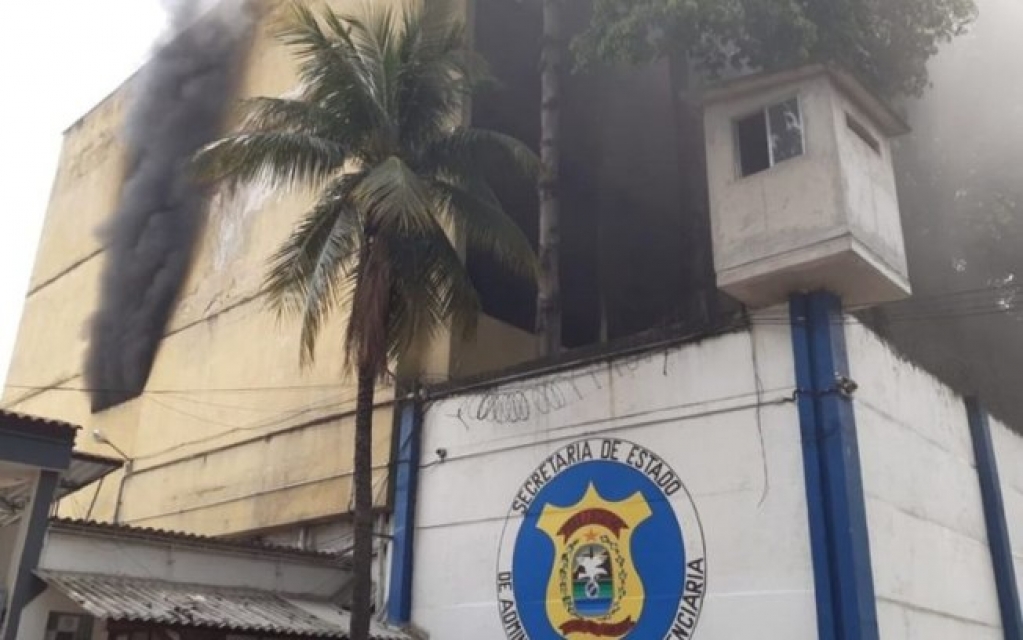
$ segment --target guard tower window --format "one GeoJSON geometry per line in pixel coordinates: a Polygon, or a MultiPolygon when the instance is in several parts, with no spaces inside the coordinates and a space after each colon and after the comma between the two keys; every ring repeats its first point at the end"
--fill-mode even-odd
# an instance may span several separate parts
{"type": "Polygon", "coordinates": [[[804,153],[803,123],[798,101],[795,97],[786,101],[769,106],[760,111],[738,120],[735,125],[736,144],[739,158],[739,170],[742,178],[761,172],[787,160],[800,156],[804,153]]]}

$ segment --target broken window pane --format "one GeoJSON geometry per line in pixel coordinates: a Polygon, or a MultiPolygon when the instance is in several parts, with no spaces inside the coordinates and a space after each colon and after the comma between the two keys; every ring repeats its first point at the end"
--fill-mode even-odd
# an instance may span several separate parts
{"type": "Polygon", "coordinates": [[[779,163],[802,155],[804,150],[803,137],[803,126],[798,101],[794,98],[785,102],[771,106],[767,111],[769,124],[772,166],[779,163]]]}

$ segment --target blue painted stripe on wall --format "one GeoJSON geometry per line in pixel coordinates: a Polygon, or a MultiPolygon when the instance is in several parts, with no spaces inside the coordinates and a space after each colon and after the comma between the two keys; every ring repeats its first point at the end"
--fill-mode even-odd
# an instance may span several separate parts
{"type": "Polygon", "coordinates": [[[1014,562],[1007,524],[995,450],[993,445],[988,417],[980,402],[976,399],[966,399],[966,409],[974,450],[991,555],[1005,638],[1009,640],[1023,640],[1023,622],[1014,562]]]}
{"type": "Polygon", "coordinates": [[[838,380],[849,375],[841,300],[833,294],[821,292],[794,296],[790,305],[793,329],[793,342],[800,402],[800,417],[802,424],[805,472],[818,605],[819,628],[829,623],[829,628],[820,630],[820,637],[838,640],[877,640],[879,635],[856,425],[851,399],[838,389],[838,380]]]}
{"type": "Polygon", "coordinates": [[[411,622],[414,551],[415,516],[420,446],[421,411],[417,403],[410,403],[402,407],[399,424],[398,443],[396,454],[395,493],[395,502],[393,518],[393,541],[388,603],[388,620],[394,624],[405,624],[411,622]]]}

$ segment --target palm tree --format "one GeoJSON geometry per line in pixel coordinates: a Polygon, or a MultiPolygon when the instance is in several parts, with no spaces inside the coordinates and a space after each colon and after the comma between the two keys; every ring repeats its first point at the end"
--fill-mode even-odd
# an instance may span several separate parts
{"type": "Polygon", "coordinates": [[[464,28],[431,2],[417,1],[396,9],[367,6],[363,15],[338,15],[328,8],[320,14],[294,3],[278,34],[299,62],[300,85],[295,98],[258,98],[244,102],[241,127],[200,151],[195,161],[201,176],[230,186],[265,179],[278,188],[312,188],[318,197],[270,261],[264,290],[271,307],[279,313],[295,313],[300,319],[303,362],[313,359],[320,328],[334,310],[349,309],[344,351],[357,379],[354,455],[354,520],[352,640],[365,640],[369,634],[372,546],[372,419],[375,384],[422,339],[450,326],[457,331],[472,331],[481,305],[452,238],[488,253],[518,275],[534,279],[538,265],[528,240],[503,209],[480,169],[484,157],[513,165],[534,179],[539,162],[526,146],[498,133],[458,125],[465,101],[487,76],[484,63],[467,48],[464,28]]]}

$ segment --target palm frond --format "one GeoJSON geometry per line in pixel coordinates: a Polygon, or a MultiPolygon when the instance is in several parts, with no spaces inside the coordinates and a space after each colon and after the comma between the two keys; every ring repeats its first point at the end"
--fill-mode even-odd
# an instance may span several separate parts
{"type": "Polygon", "coordinates": [[[346,289],[351,286],[359,250],[363,243],[361,218],[351,203],[351,191],[362,177],[361,173],[344,176],[329,186],[271,259],[262,290],[270,307],[279,314],[297,314],[301,316],[303,361],[311,361],[322,322],[343,298],[346,289]]]}
{"type": "Polygon", "coordinates": [[[350,64],[361,72],[360,77],[362,86],[371,98],[378,112],[382,118],[378,125],[393,125],[393,103],[387,69],[387,55],[395,25],[393,9],[380,2],[369,6],[366,16],[344,15],[328,12],[326,22],[331,32],[343,46],[346,56],[351,60],[350,64]]]}
{"type": "Polygon", "coordinates": [[[530,242],[520,227],[508,216],[496,195],[484,181],[473,181],[459,184],[437,181],[431,184],[437,191],[444,211],[456,233],[468,246],[494,258],[501,265],[517,276],[533,279],[538,275],[539,266],[536,255],[530,242]]]}
{"type": "Polygon", "coordinates": [[[321,14],[296,1],[277,33],[297,58],[300,89],[287,98],[257,98],[243,103],[240,129],[200,151],[194,164],[206,179],[238,183],[263,177],[279,187],[315,186],[321,195],[270,260],[263,290],[271,309],[300,317],[303,362],[311,361],[319,333],[330,314],[345,305],[350,310],[344,347],[351,364],[383,373],[390,357],[400,357],[416,342],[450,325],[471,333],[479,313],[480,301],[449,231],[521,276],[534,277],[537,262],[530,244],[481,176],[480,165],[493,158],[530,178],[538,175],[539,162],[527,146],[499,133],[456,126],[465,100],[489,75],[484,62],[466,46],[465,28],[445,14],[439,1],[410,1],[399,10],[367,2],[366,15],[343,15],[326,8],[321,14]]]}
{"type": "Polygon", "coordinates": [[[528,146],[513,137],[489,130],[469,127],[459,127],[430,145],[424,150],[422,158],[423,170],[442,176],[458,177],[476,172],[481,159],[489,157],[498,159],[508,164],[525,178],[535,180],[539,174],[540,164],[538,157],[528,146]]]}
{"type": "Polygon", "coordinates": [[[392,291],[388,331],[389,341],[388,349],[392,358],[402,356],[416,342],[433,336],[448,326],[463,336],[471,335],[475,329],[481,306],[478,295],[461,258],[440,226],[436,224],[427,234],[413,237],[406,236],[392,242],[392,291]]]}
{"type": "Polygon", "coordinates": [[[315,103],[299,99],[256,97],[241,101],[239,108],[243,123],[242,128],[248,132],[284,131],[306,133],[320,137],[330,137],[338,127],[340,118],[335,113],[315,103]]]}
{"type": "Polygon", "coordinates": [[[432,197],[427,186],[414,171],[399,158],[394,156],[367,170],[365,178],[360,182],[353,195],[355,203],[367,215],[367,224],[375,231],[385,231],[392,234],[419,235],[428,232],[435,223],[432,197]]]}
{"type": "Polygon", "coordinates": [[[405,12],[404,37],[401,41],[399,54],[402,64],[398,78],[399,123],[403,140],[415,143],[430,141],[439,137],[452,125],[452,117],[457,115],[475,89],[491,79],[486,64],[481,57],[468,47],[464,27],[458,22],[451,21],[439,3],[429,2],[422,9],[405,12]]]}
{"type": "Polygon", "coordinates": [[[263,178],[273,186],[283,188],[320,185],[343,168],[347,158],[345,150],[334,141],[308,133],[276,130],[275,131],[243,132],[228,135],[206,146],[195,155],[193,165],[199,177],[204,180],[235,185],[263,178]]]}
{"type": "Polygon", "coordinates": [[[292,2],[290,16],[278,27],[278,37],[294,51],[299,63],[299,77],[304,87],[303,98],[333,112],[356,129],[372,131],[388,125],[388,113],[378,98],[376,88],[380,83],[377,70],[366,62],[360,54],[357,42],[350,36],[351,28],[342,17],[329,10],[324,13],[325,30],[311,9],[297,2],[292,2]]]}

